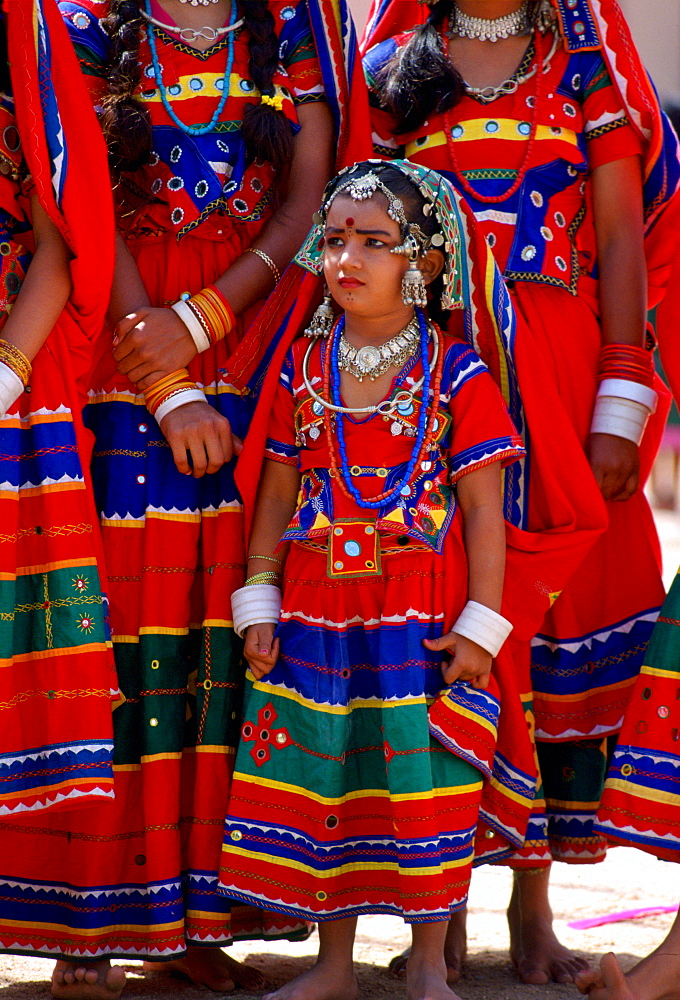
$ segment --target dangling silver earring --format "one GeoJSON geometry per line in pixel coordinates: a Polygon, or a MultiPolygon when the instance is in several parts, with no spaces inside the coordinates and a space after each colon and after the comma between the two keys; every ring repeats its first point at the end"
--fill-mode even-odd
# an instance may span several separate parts
{"type": "Polygon", "coordinates": [[[408,252],[409,260],[409,267],[403,277],[401,289],[404,305],[424,308],[427,304],[427,297],[426,284],[422,273],[418,266],[419,254],[418,245],[412,236],[406,242],[404,252],[408,252]]]}
{"type": "Polygon", "coordinates": [[[304,330],[304,335],[309,338],[328,337],[330,333],[336,318],[332,303],[331,295],[327,287],[325,287],[324,298],[322,303],[318,306],[313,315],[309,326],[304,330]]]}

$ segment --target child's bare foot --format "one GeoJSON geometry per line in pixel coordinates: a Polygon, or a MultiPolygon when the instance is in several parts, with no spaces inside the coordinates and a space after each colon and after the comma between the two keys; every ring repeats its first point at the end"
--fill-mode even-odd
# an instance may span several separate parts
{"type": "Polygon", "coordinates": [[[172,971],[188,978],[197,986],[202,986],[217,992],[231,992],[238,986],[253,991],[264,989],[268,983],[260,971],[250,966],[239,963],[229,956],[219,947],[208,948],[193,946],[189,946],[183,958],[161,963],[144,962],[145,971],[172,971]]]}
{"type": "Polygon", "coordinates": [[[408,961],[406,979],[408,1000],[461,1000],[452,990],[447,985],[446,968],[443,958],[439,965],[430,961],[419,961],[412,956],[408,961]]]}
{"type": "Polygon", "coordinates": [[[599,971],[588,971],[580,973],[576,978],[576,983],[581,993],[586,994],[593,1000],[680,1000],[680,954],[663,951],[662,947],[644,959],[628,974],[624,975],[615,956],[610,953],[602,958],[599,971]]]}
{"type": "MultiPolygon", "coordinates": [[[[452,915],[448,926],[444,950],[444,956],[447,968],[447,983],[452,986],[461,980],[463,966],[467,952],[467,935],[466,926],[467,910],[463,909],[452,915]]],[[[407,965],[411,950],[410,948],[391,959],[388,968],[390,972],[399,978],[405,980],[407,965]]]]}
{"type": "Polygon", "coordinates": [[[510,956],[521,982],[527,984],[572,983],[579,972],[587,968],[587,962],[574,955],[559,942],[553,930],[553,917],[548,898],[549,868],[536,872],[515,872],[512,896],[507,913],[510,932],[510,956]]]}
{"type": "Polygon", "coordinates": [[[357,1000],[359,994],[357,981],[352,965],[341,966],[334,962],[326,962],[318,961],[313,967],[276,991],[265,996],[262,1000],[357,1000]]]}
{"type": "Polygon", "coordinates": [[[58,960],[53,971],[51,983],[51,996],[63,1000],[119,1000],[127,979],[122,968],[116,966],[112,967],[108,959],[84,962],[58,960]]]}

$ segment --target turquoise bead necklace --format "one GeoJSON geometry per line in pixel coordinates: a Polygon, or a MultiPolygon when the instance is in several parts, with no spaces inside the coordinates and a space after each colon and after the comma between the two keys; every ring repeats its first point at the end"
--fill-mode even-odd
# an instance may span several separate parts
{"type": "MultiPolygon", "coordinates": [[[[224,109],[229,94],[230,82],[234,59],[235,31],[230,31],[228,39],[228,47],[227,62],[224,73],[222,93],[217,107],[210,121],[204,126],[196,127],[188,125],[181,120],[175,112],[168,98],[167,90],[162,80],[162,71],[158,57],[154,27],[151,21],[147,20],[147,36],[151,53],[155,80],[159,90],[162,102],[167,112],[176,125],[187,134],[195,136],[204,135],[213,131],[224,109]]],[[[229,27],[234,28],[237,19],[238,7],[236,0],[232,0],[229,27]]],[[[151,15],[151,0],[145,0],[145,9],[149,19],[151,15]]]]}

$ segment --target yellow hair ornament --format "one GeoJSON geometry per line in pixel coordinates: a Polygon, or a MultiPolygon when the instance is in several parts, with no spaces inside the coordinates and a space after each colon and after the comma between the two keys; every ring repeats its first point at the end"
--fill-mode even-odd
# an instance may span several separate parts
{"type": "Polygon", "coordinates": [[[284,98],[280,95],[271,96],[267,95],[261,95],[261,103],[273,107],[277,111],[281,112],[283,108],[284,98]]]}

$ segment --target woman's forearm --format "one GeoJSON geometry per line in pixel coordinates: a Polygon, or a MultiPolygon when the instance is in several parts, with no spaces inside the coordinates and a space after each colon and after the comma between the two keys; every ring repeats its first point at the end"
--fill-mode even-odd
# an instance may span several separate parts
{"type": "Polygon", "coordinates": [[[2,338],[17,346],[31,362],[46,340],[66,305],[72,288],[68,248],[58,231],[44,211],[35,197],[31,201],[36,249],[17,299],[2,330],[2,338]]]}
{"type": "Polygon", "coordinates": [[[644,243],[644,230],[641,169],[638,157],[629,157],[595,169],[592,176],[599,279],[599,296],[603,344],[620,343],[643,347],[647,318],[647,276],[644,243]]]}
{"type": "Polygon", "coordinates": [[[497,463],[477,470],[461,478],[457,487],[459,500],[463,516],[464,537],[468,563],[468,598],[499,613],[501,606],[505,568],[506,538],[502,510],[500,465],[497,463]]]}
{"type": "MultiPolygon", "coordinates": [[[[270,258],[279,272],[283,271],[301,246],[311,227],[313,214],[318,210],[325,185],[332,176],[335,138],[331,111],[325,103],[300,107],[299,114],[301,129],[295,139],[295,151],[282,203],[253,244],[270,258]]],[[[237,315],[270,293],[275,283],[273,269],[256,254],[245,251],[215,283],[226,298],[237,315]]]]}
{"type": "Polygon", "coordinates": [[[109,324],[112,328],[124,317],[150,304],[150,300],[134,259],[121,235],[117,233],[116,242],[116,257],[113,283],[107,316],[109,324]]]}
{"type": "Polygon", "coordinates": [[[271,561],[275,556],[276,551],[295,511],[300,483],[300,475],[297,468],[270,460],[265,460],[263,471],[257,497],[255,514],[248,552],[248,575],[276,571],[276,564],[271,561]]]}

